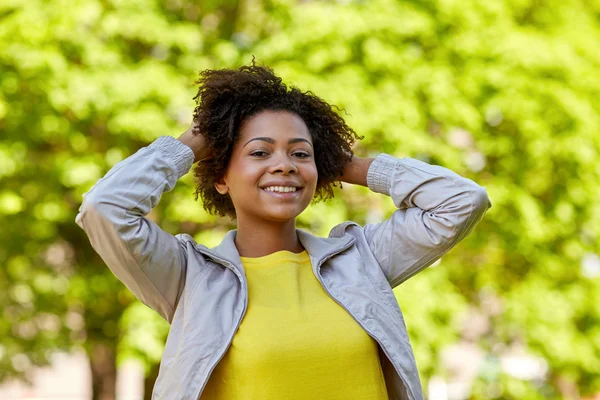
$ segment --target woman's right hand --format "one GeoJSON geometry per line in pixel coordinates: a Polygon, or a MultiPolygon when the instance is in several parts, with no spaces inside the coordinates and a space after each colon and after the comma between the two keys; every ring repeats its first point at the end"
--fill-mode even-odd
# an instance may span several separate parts
{"type": "Polygon", "coordinates": [[[177,139],[192,149],[195,157],[194,159],[194,163],[203,160],[208,159],[212,157],[210,150],[206,144],[206,139],[203,134],[194,134],[193,130],[195,123],[193,121],[189,128],[180,136],[177,139]]]}

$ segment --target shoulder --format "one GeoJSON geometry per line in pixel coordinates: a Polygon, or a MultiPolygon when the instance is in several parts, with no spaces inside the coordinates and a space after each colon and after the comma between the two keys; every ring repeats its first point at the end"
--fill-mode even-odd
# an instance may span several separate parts
{"type": "Polygon", "coordinates": [[[364,237],[364,228],[357,223],[353,221],[345,221],[335,226],[330,230],[329,237],[342,237],[345,235],[349,235],[355,237],[364,237]]]}
{"type": "Polygon", "coordinates": [[[188,234],[184,233],[181,233],[174,236],[177,238],[181,245],[185,247],[190,246],[194,248],[201,245],[198,244],[193,237],[188,234]]]}
{"type": "Polygon", "coordinates": [[[188,234],[184,233],[180,233],[175,236],[178,240],[182,251],[185,252],[187,260],[188,265],[191,263],[197,263],[204,264],[206,261],[206,255],[210,253],[210,249],[203,245],[198,243],[193,237],[188,234]]]}

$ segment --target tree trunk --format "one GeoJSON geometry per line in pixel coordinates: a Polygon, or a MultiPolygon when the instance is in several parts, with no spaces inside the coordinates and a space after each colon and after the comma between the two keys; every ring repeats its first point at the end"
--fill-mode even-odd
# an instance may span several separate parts
{"type": "Polygon", "coordinates": [[[116,344],[99,342],[92,344],[88,355],[90,362],[92,377],[92,400],[116,400],[116,379],[117,375],[116,360],[116,344]]]}
{"type": "Polygon", "coordinates": [[[219,9],[223,16],[219,27],[220,33],[220,37],[227,40],[231,40],[235,32],[236,34],[236,26],[238,21],[241,4],[240,6],[241,1],[233,1],[223,2],[223,5],[219,7],[219,9]]]}
{"type": "Polygon", "coordinates": [[[151,366],[150,370],[144,380],[144,400],[151,400],[153,388],[159,372],[159,368],[160,364],[157,363],[151,366]]]}

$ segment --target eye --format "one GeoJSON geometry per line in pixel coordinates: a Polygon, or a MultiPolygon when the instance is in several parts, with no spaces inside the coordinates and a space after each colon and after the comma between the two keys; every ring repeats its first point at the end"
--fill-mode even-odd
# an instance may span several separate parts
{"type": "Polygon", "coordinates": [[[249,154],[252,156],[261,157],[262,157],[266,155],[267,153],[265,151],[257,150],[259,151],[255,151],[249,154]]]}
{"type": "Polygon", "coordinates": [[[299,157],[300,158],[305,158],[310,157],[310,154],[306,152],[296,152],[292,154],[295,155],[299,157]]]}

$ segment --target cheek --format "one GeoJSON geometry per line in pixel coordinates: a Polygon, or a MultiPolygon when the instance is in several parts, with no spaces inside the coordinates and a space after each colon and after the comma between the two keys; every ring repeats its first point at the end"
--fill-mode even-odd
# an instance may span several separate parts
{"type": "Polygon", "coordinates": [[[307,176],[307,181],[309,181],[311,182],[313,187],[316,187],[319,175],[316,166],[314,166],[314,167],[310,169],[309,173],[307,176]]]}
{"type": "Polygon", "coordinates": [[[239,166],[232,175],[234,175],[234,179],[239,183],[246,185],[254,183],[260,178],[264,171],[259,168],[255,166],[246,164],[247,165],[239,165],[239,166]]]}

